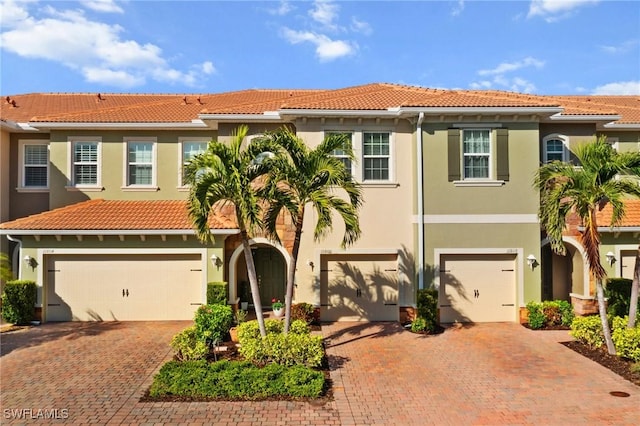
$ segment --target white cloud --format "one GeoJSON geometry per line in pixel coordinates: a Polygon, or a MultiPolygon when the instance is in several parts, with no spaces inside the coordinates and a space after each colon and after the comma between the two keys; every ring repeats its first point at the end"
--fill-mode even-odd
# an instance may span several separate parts
{"type": "Polygon", "coordinates": [[[81,2],[85,7],[93,10],[98,12],[113,13],[124,13],[124,10],[117,4],[115,0],[82,0],[81,2]]]}
{"type": "Polygon", "coordinates": [[[124,39],[121,34],[125,31],[122,27],[88,19],[81,10],[58,10],[48,5],[40,11],[44,16],[36,18],[28,12],[29,3],[14,3],[10,1],[3,3],[3,13],[10,6],[11,25],[4,26],[0,39],[2,49],[26,58],[44,59],[60,63],[81,73],[88,82],[128,88],[144,84],[147,78],[192,86],[197,85],[202,76],[213,73],[215,69],[210,61],[185,72],[173,69],[164,57],[161,48],[153,44],[124,39]]]}
{"type": "Polygon", "coordinates": [[[339,6],[335,4],[328,0],[316,0],[314,3],[314,8],[308,12],[312,19],[317,22],[321,24],[328,29],[334,30],[337,29],[337,25],[334,22],[338,17],[339,6]]]}
{"type": "Polygon", "coordinates": [[[352,17],[351,30],[355,32],[363,34],[368,36],[372,34],[373,30],[370,24],[366,22],[358,20],[356,17],[352,17]]]}
{"type": "Polygon", "coordinates": [[[316,55],[322,62],[331,61],[335,59],[353,54],[358,48],[354,43],[342,40],[333,40],[325,35],[306,31],[296,31],[285,27],[282,31],[283,37],[292,44],[296,44],[304,42],[310,42],[316,46],[316,55]]]}
{"type": "Polygon", "coordinates": [[[640,43],[640,40],[637,39],[633,40],[628,40],[616,46],[600,46],[600,49],[606,53],[613,54],[622,54],[627,52],[631,50],[640,43]]]}
{"type": "Polygon", "coordinates": [[[465,1],[463,0],[458,0],[457,4],[454,6],[451,12],[451,15],[454,16],[459,16],[463,11],[465,7],[465,1]]]}
{"type": "Polygon", "coordinates": [[[524,68],[529,67],[541,68],[545,65],[544,61],[539,60],[532,57],[527,57],[521,61],[512,62],[510,63],[506,62],[500,63],[497,67],[493,69],[483,70],[478,71],[478,74],[483,76],[488,75],[496,75],[514,71],[524,68]]]}
{"type": "Polygon", "coordinates": [[[616,82],[606,84],[595,88],[592,93],[594,95],[640,95],[640,80],[636,81],[616,82]]]}
{"type": "Polygon", "coordinates": [[[278,6],[279,7],[271,8],[267,10],[271,15],[284,16],[291,12],[294,8],[289,2],[285,0],[281,0],[278,6]]]}
{"type": "Polygon", "coordinates": [[[540,16],[548,22],[555,22],[568,17],[576,10],[586,5],[590,5],[598,3],[601,0],[531,0],[529,11],[527,17],[530,18],[540,16]]]}

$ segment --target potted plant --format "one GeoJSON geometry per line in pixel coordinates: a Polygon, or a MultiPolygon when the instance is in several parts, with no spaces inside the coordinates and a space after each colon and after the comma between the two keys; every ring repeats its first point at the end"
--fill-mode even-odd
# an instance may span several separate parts
{"type": "Polygon", "coordinates": [[[235,321],[235,326],[231,327],[229,331],[230,337],[232,342],[237,343],[239,342],[238,335],[238,331],[237,327],[242,323],[246,321],[247,311],[239,309],[235,313],[234,319],[235,321]]]}
{"type": "Polygon", "coordinates": [[[284,313],[284,305],[280,300],[280,299],[273,298],[272,301],[272,308],[274,315],[278,318],[280,318],[284,313]]]}

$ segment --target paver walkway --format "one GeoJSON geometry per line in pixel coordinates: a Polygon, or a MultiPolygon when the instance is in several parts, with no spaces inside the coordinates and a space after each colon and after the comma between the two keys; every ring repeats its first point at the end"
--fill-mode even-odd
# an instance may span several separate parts
{"type": "Polygon", "coordinates": [[[640,418],[640,388],[630,383],[557,343],[568,338],[566,332],[533,332],[515,324],[490,324],[449,330],[438,336],[424,337],[404,331],[398,324],[372,324],[338,323],[323,326],[334,389],[334,400],[323,405],[287,401],[253,402],[162,403],[139,402],[154,374],[172,354],[168,344],[172,336],[187,326],[189,322],[133,322],[129,323],[75,323],[47,324],[27,330],[0,334],[0,424],[98,424],[289,425],[417,424],[421,425],[510,424],[560,425],[591,424],[637,425],[640,418]],[[610,390],[630,393],[629,398],[616,398],[609,395],[610,390]],[[58,419],[43,418],[57,414],[58,419]]]}

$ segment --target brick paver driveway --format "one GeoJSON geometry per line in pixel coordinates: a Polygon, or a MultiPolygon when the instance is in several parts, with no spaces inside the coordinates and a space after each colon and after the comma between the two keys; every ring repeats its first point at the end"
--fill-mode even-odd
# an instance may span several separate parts
{"type": "Polygon", "coordinates": [[[168,344],[172,335],[187,326],[187,322],[133,322],[129,323],[73,323],[51,324],[1,335],[0,380],[1,424],[211,424],[228,425],[261,424],[337,425],[368,424],[449,424],[453,425],[476,424],[637,424],[640,417],[640,388],[624,380],[557,343],[568,338],[566,332],[533,332],[515,324],[489,324],[449,330],[438,336],[424,337],[406,332],[397,324],[369,324],[337,323],[323,326],[323,333],[327,339],[335,399],[323,405],[288,401],[256,402],[161,403],[139,402],[156,371],[172,354],[168,344]],[[622,391],[631,394],[626,398],[612,397],[610,391],[622,391]]]}

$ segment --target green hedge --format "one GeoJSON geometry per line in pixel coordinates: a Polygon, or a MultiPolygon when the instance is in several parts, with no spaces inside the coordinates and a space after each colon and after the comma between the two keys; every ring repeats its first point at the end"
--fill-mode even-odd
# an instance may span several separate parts
{"type": "Polygon", "coordinates": [[[228,305],[212,304],[200,306],[196,311],[194,320],[197,336],[201,340],[210,339],[221,343],[231,327],[233,322],[233,315],[232,308],[228,305]]]}
{"type": "Polygon", "coordinates": [[[438,291],[434,289],[423,289],[417,291],[417,313],[419,321],[414,325],[412,323],[412,331],[435,331],[438,325],[437,313],[438,303],[438,291]]]}
{"type": "Polygon", "coordinates": [[[207,285],[207,304],[221,304],[226,305],[228,300],[227,293],[227,282],[208,282],[207,285]]]}
{"type": "Polygon", "coordinates": [[[248,362],[229,361],[225,360],[214,363],[209,363],[204,360],[182,362],[170,361],[163,366],[155,377],[149,391],[151,397],[169,396],[253,400],[275,397],[314,398],[321,396],[325,385],[324,373],[301,366],[288,367],[276,364],[270,364],[261,369],[248,362]]]}
{"type": "Polygon", "coordinates": [[[208,354],[209,349],[204,340],[199,338],[195,326],[192,326],[185,329],[173,337],[171,342],[171,346],[176,352],[176,358],[181,361],[188,361],[202,359],[208,354]]]}
{"type": "MultiPolygon", "coordinates": [[[[612,326],[612,338],[618,356],[640,362],[640,325],[636,325],[636,327],[631,329],[627,328],[628,316],[622,317],[614,317],[611,322],[612,326]]],[[[571,326],[571,335],[579,341],[593,348],[599,348],[604,344],[604,340],[601,321],[598,315],[584,317],[576,317],[571,326]]]]}
{"type": "Polygon", "coordinates": [[[572,305],[568,302],[564,300],[553,300],[555,301],[533,302],[529,302],[526,306],[528,313],[528,322],[531,329],[539,329],[546,326],[550,327],[562,325],[567,326],[571,325],[575,317],[574,311],[572,305]]]}
{"type": "MultiPolygon", "coordinates": [[[[623,278],[612,278],[607,280],[605,287],[605,295],[608,300],[607,306],[607,311],[609,315],[622,317],[629,314],[631,288],[632,280],[623,278]]],[[[640,313],[640,299],[638,302],[638,310],[640,313]]]]}
{"type": "Polygon", "coordinates": [[[2,298],[2,316],[5,321],[16,324],[26,324],[33,320],[35,312],[35,305],[37,298],[37,288],[35,282],[28,280],[15,280],[6,282],[2,298]]]}

